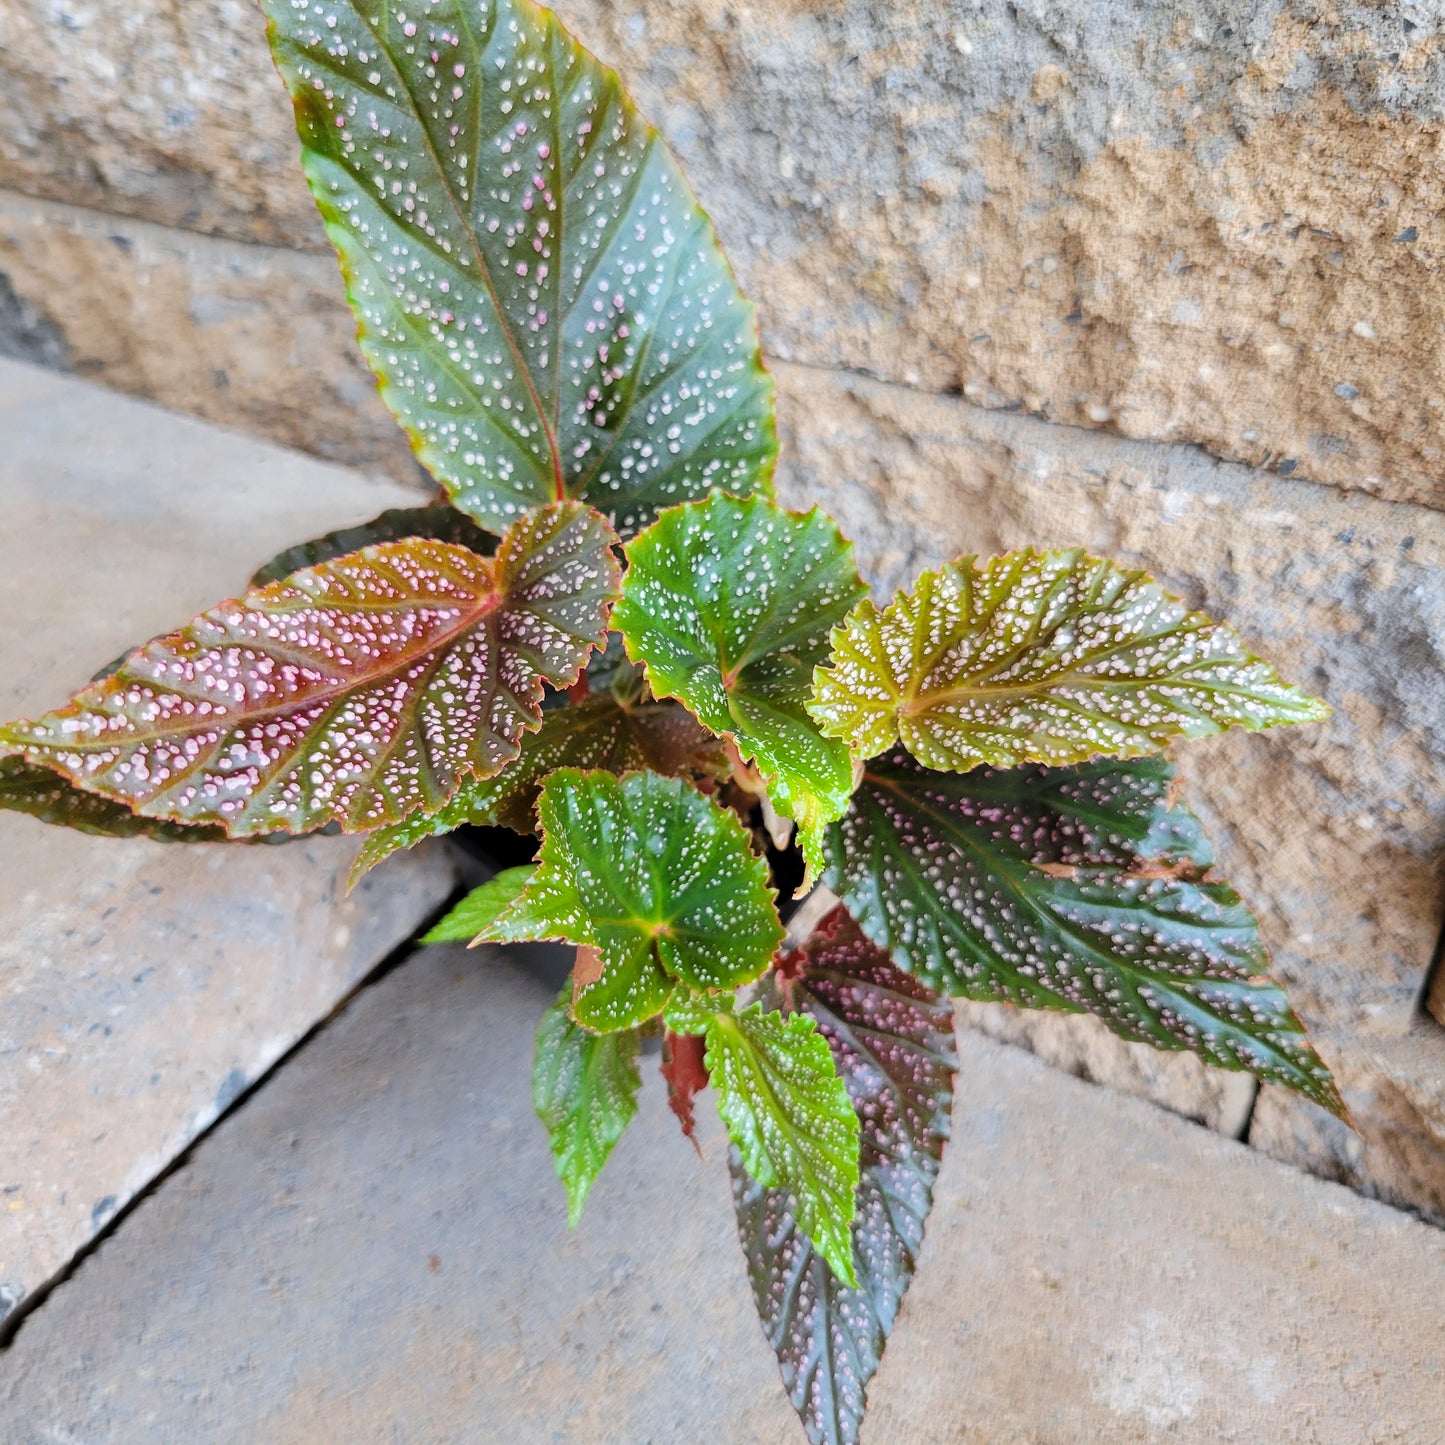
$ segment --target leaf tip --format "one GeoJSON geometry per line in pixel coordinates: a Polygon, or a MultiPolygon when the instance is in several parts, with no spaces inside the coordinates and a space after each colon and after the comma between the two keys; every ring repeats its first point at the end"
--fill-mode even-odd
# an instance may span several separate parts
{"type": "Polygon", "coordinates": [[[382,859],[369,851],[364,843],[357,853],[348,872],[345,893],[349,897],[360,884],[364,878],[382,859]]]}

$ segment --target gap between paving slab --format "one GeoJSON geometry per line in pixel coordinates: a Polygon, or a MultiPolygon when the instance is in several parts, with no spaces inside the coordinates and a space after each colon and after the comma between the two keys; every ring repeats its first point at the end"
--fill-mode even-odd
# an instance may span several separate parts
{"type": "MultiPolygon", "coordinates": [[[[731,1217],[722,1136],[710,1109],[703,1114],[701,1164],[679,1136],[652,1061],[644,1069],[643,1104],[573,1234],[528,1092],[532,1034],[550,992],[496,949],[422,950],[358,998],[202,1144],[28,1322],[0,1363],[0,1412],[14,1444],[222,1441],[415,1445],[493,1441],[796,1445],[802,1438],[753,1315],[731,1217]]],[[[1301,1441],[1319,1445],[1440,1445],[1445,1381],[1438,1303],[1445,1280],[1445,1236],[1150,1107],[1058,1075],[1028,1055],[966,1031],[955,1125],[919,1274],[876,1386],[866,1445],[1023,1442],[1301,1441]]]]}
{"type": "MultiPolygon", "coordinates": [[[[5,812],[0,815],[0,1320],[21,1308],[236,1098],[362,980],[450,894],[455,873],[449,852],[434,847],[374,874],[349,897],[344,889],[355,841],[317,837],[277,847],[173,844],[92,838],[5,812]]],[[[0,716],[36,715],[61,701],[120,652],[243,589],[252,570],[287,544],[416,500],[418,493],[27,366],[0,360],[0,490],[7,525],[0,535],[0,716]]]]}
{"type": "Polygon", "coordinates": [[[63,1284],[160,1188],[173,1173],[185,1166],[194,1151],[202,1145],[214,1129],[236,1112],[322,1030],[344,1011],[353,998],[376,983],[415,951],[414,938],[425,932],[458,902],[467,890],[458,886],[415,925],[410,934],[336,1002],[332,1009],[313,1024],[253,1078],[244,1082],[236,1070],[224,1081],[217,1097],[214,1116],[199,1126],[189,1141],[146,1180],[145,1184],[105,1213],[103,1222],[58,1271],[27,1292],[0,1320],[0,1357],[4,1353],[33,1311],[42,1308],[53,1292],[63,1284]]]}
{"type": "MultiPolygon", "coordinates": [[[[532,1030],[551,993],[498,950],[425,949],[362,994],[213,1134],[27,1322],[0,1364],[0,1412],[14,1445],[245,1440],[277,1445],[455,1442],[782,1445],[803,1440],[755,1321],[732,1225],[723,1141],[711,1109],[702,1113],[702,1163],[680,1137],[653,1064],[645,1070],[642,1107],[571,1234],[545,1139],[529,1105],[532,1030]]],[[[1194,1441],[1441,1444],[1445,1380],[1438,1302],[1445,1282],[1445,1235],[1137,1102],[1059,1075],[1028,1055],[965,1031],[955,1126],[917,1279],[875,1388],[866,1445],[1194,1441]]]]}

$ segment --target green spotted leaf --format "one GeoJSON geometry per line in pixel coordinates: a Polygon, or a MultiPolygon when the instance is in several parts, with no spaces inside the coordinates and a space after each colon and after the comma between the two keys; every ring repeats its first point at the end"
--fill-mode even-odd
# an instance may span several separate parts
{"type": "Polygon", "coordinates": [[[495,921],[516,899],[535,871],[535,865],[528,864],[503,870],[473,890],[420,939],[423,944],[435,944],[449,942],[471,942],[495,921]]]}
{"type": "Polygon", "coordinates": [[[636,1110],[636,1097],[640,1084],[638,1065],[639,1037],[635,1030],[598,1035],[578,1026],[568,1015],[568,996],[565,990],[559,1001],[544,1013],[537,1030],[533,1080],[533,1104],[548,1133],[558,1175],[567,1191],[569,1224],[576,1227],[587,1195],[636,1110]]]}
{"type": "Polygon", "coordinates": [[[414,814],[399,823],[367,833],[352,870],[353,886],[365,872],[395,851],[466,825],[504,826],[524,835],[537,832],[535,805],[545,777],[562,766],[604,770],[618,775],[635,770],[647,770],[668,776],[721,778],[728,766],[718,741],[676,703],[622,703],[609,692],[546,711],[539,732],[523,736],[520,755],[501,772],[487,779],[465,781],[453,798],[434,814],[414,814]]]}
{"type": "Polygon", "coordinates": [[[0,758],[0,810],[16,811],[54,825],[67,827],[90,835],[117,838],[140,837],[169,842],[223,842],[227,835],[220,826],[186,825],[138,816],[122,804],[80,789],[69,778],[49,768],[34,764],[17,755],[0,758]]]}
{"type": "Polygon", "coordinates": [[[809,1014],[765,1011],[760,1003],[738,1011],[727,1001],[679,988],[669,1006],[665,1023],[674,1033],[704,1036],[707,1072],[717,1098],[719,1111],[747,1174],[765,1188],[785,1190],[794,1202],[797,1225],[842,1282],[856,1286],[851,1234],[859,1172],[859,1123],[827,1042],[809,1014]]]}
{"type": "Polygon", "coordinates": [[[1256,920],[1232,888],[1200,876],[1210,856],[1193,818],[1167,801],[1172,769],[1160,758],[950,774],[926,771],[901,751],[869,764],[848,814],[828,831],[826,879],[871,940],[927,985],[953,996],[1096,1015],[1120,1037],[1166,1050],[1190,1049],[1207,1064],[1246,1071],[1296,1090],[1339,1114],[1344,1110],[1334,1084],[1279,987],[1264,976],[1267,960],[1256,920]]]}
{"type": "Polygon", "coordinates": [[[768,965],[783,936],[764,860],[753,854],[740,822],[683,781],[640,771],[618,778],[607,772],[563,769],[549,775],[536,804],[543,834],[536,875],[517,900],[483,935],[494,942],[554,938],[596,951],[596,976],[574,975],[573,1018],[596,1032],[632,1027],[660,1012],[677,980],[702,989],[730,989],[756,979],[768,965]]]}
{"type": "Polygon", "coordinates": [[[469,517],[443,501],[419,507],[388,509],[369,521],[353,527],[343,528],[285,549],[252,576],[250,587],[260,588],[285,579],[295,573],[373,545],[419,537],[446,542],[469,549],[483,555],[493,555],[497,540],[469,517]]]}
{"type": "Polygon", "coordinates": [[[945,1142],[949,1136],[956,1058],[952,1004],[891,964],[840,907],[824,918],[801,950],[782,965],[791,1004],[814,1020],[833,1054],[861,1127],[861,1153],[852,1242],[858,1282],[851,1287],[841,1282],[802,1231],[790,1192],[762,1186],[748,1174],[736,1149],[730,1161],[739,1234],[763,1330],[778,1358],[785,1385],[814,1445],[856,1445],[870,1380],[875,1374],[917,1262],[945,1142]]]}
{"type": "Polygon", "coordinates": [[[864,599],[833,637],[834,660],[818,673],[811,712],[829,736],[845,739],[860,758],[878,756],[898,741],[929,768],[962,772],[983,764],[1007,767],[1033,762],[1062,765],[1100,756],[1136,757],[1157,751],[1172,739],[1208,737],[1233,725],[1253,729],[1328,717],[1327,706],[1281,681],[1273,667],[1250,654],[1233,630],[1185,607],[1149,577],[1075,551],[1017,551],[983,563],[969,556],[921,576],[913,593],[901,593],[883,610],[864,599]]]}
{"type": "Polygon", "coordinates": [[[543,683],[567,687],[603,638],[618,579],[611,528],[599,514],[573,501],[540,508],[512,525],[492,559],[451,544],[417,539],[368,547],[215,607],[178,632],[153,641],[55,713],[0,729],[1,743],[144,816],[220,825],[233,837],[279,831],[302,832],[333,820],[349,831],[385,826],[414,811],[439,809],[466,778],[494,774],[517,755],[523,733],[540,725],[543,683]]]}
{"type": "Polygon", "coordinates": [[[742,756],[756,761],[775,807],[808,831],[841,815],[852,787],[852,765],[845,745],[823,737],[806,710],[815,669],[828,656],[828,633],[863,593],[850,546],[817,508],[805,514],[788,512],[762,497],[742,500],[717,494],[705,501],[672,508],[627,546],[628,569],[613,624],[624,636],[629,656],[643,664],[654,695],[678,697],[712,732],[733,737],[742,756]]]}
{"type": "Polygon", "coordinates": [[[762,365],[753,309],[742,297],[706,218],[663,141],[637,113],[615,75],[580,46],[550,11],[526,0],[435,0],[410,8],[366,0],[263,0],[273,55],[294,102],[305,173],[340,259],[363,351],[418,456],[463,510],[496,531],[526,508],[577,496],[609,513],[624,536],[647,521],[659,505],[702,495],[714,485],[742,494],[769,487],[776,450],[772,384],[762,365]]]}

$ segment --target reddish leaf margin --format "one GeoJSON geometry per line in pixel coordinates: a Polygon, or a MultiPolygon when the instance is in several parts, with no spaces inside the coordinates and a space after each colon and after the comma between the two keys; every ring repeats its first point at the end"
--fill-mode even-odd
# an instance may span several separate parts
{"type": "Polygon", "coordinates": [[[705,1039],[699,1036],[668,1032],[664,1034],[661,1069],[668,1091],[668,1106],[678,1120],[684,1135],[701,1155],[701,1149],[696,1137],[694,1103],[696,1095],[708,1085],[709,1076],[705,1060],[705,1039]]]}
{"type": "Polygon", "coordinates": [[[577,502],[561,502],[529,512],[509,528],[492,559],[448,543],[418,539],[379,545],[327,562],[212,609],[178,632],[159,638],[128,657],[115,673],[36,722],[16,722],[0,730],[0,744],[148,817],[222,825],[232,838],[274,831],[302,832],[333,820],[349,831],[374,828],[444,804],[465,778],[494,775],[517,755],[523,731],[539,726],[544,683],[569,686],[601,641],[620,586],[614,532],[603,516],[577,502]]]}

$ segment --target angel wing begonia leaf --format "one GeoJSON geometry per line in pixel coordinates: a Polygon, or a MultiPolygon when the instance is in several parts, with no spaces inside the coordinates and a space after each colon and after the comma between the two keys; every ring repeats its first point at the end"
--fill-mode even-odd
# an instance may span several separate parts
{"type": "Polygon", "coordinates": [[[1256,920],[1232,888],[1200,876],[1209,851],[1185,810],[1168,805],[1171,768],[1163,760],[1103,761],[1060,770],[1037,767],[950,774],[927,771],[901,751],[869,764],[848,814],[826,835],[827,879],[867,936],[900,966],[939,991],[958,997],[1093,1014],[1123,1038],[1167,1050],[1190,1049],[1208,1064],[1245,1071],[1296,1090],[1339,1114],[1344,1109],[1334,1084],[1279,987],[1264,975],[1268,963],[1256,920]]]}
{"type": "Polygon", "coordinates": [[[680,988],[669,1004],[665,1023],[673,1032],[704,1037],[706,1066],[721,1115],[746,1173],[764,1187],[784,1190],[791,1196],[798,1226],[841,1281],[856,1285],[851,1232],[859,1173],[859,1123],[828,1045],[810,1015],[766,1010],[760,1002],[738,1011],[730,1001],[680,988]]]}
{"type": "Polygon", "coordinates": [[[445,803],[464,778],[494,773],[516,756],[523,731],[539,726],[543,682],[566,687],[603,637],[617,584],[613,531],[602,516],[573,501],[538,509],[513,525],[490,560],[454,545],[419,539],[366,548],[225,603],[132,654],[115,673],[41,719],[0,728],[0,737],[31,760],[61,770],[82,788],[125,804],[141,815],[189,823],[219,823],[232,836],[308,829],[334,820],[347,830],[366,830],[445,803]]]}
{"type": "Polygon", "coordinates": [[[376,544],[421,537],[465,547],[482,555],[493,555],[497,539],[455,508],[441,501],[420,507],[388,509],[366,523],[334,531],[283,550],[251,577],[251,589],[267,586],[300,571],[376,544]]]}
{"type": "Polygon", "coordinates": [[[471,942],[513,903],[535,871],[535,865],[527,864],[502,870],[471,891],[426,933],[420,938],[423,945],[450,942],[471,942]]]}
{"type": "Polygon", "coordinates": [[[863,593],[850,546],[822,512],[792,513],[763,498],[737,499],[717,493],[707,500],[670,509],[628,545],[623,597],[613,617],[633,660],[642,662],[654,694],[679,698],[710,730],[733,738],[742,756],[755,760],[776,809],[810,830],[841,815],[851,789],[853,768],[845,745],[823,737],[807,710],[814,669],[827,657],[829,632],[863,593]]]}
{"type": "Polygon", "coordinates": [[[519,757],[492,778],[464,781],[453,798],[434,814],[416,814],[366,835],[352,870],[352,885],[369,869],[394,852],[465,825],[503,826],[526,835],[537,831],[535,804],[546,776],[562,766],[602,770],[619,775],[632,770],[647,770],[669,776],[723,777],[728,767],[719,742],[699,725],[685,709],[672,702],[625,705],[606,693],[546,711],[539,731],[523,736],[519,757]]]}
{"type": "Polygon", "coordinates": [[[537,1031],[533,1078],[533,1099],[536,1112],[547,1129],[558,1175],[567,1191],[569,1224],[575,1228],[589,1191],[636,1111],[640,1077],[637,1062],[640,1042],[636,1029],[599,1035],[578,1026],[568,1015],[568,996],[566,992],[543,1015],[537,1031]]]}
{"type": "Polygon", "coordinates": [[[420,459],[468,514],[497,531],[522,510],[556,499],[577,496],[610,513],[625,536],[661,505],[702,494],[716,484],[742,494],[769,487],[776,447],[772,383],[762,365],[753,308],[742,298],[709,223],[660,136],[639,116],[616,76],[577,43],[552,12],[526,0],[436,0],[405,10],[374,0],[263,0],[273,55],[294,102],[305,174],[340,258],[363,352],[420,459]]]}
{"type": "Polygon", "coordinates": [[[633,1026],[659,1013],[678,979],[702,989],[731,989],[760,976],[783,937],[764,860],[754,854],[739,820],[682,781],[640,771],[618,778],[607,772],[564,769],[552,773],[543,785],[537,805],[543,836],[536,874],[513,906],[483,933],[491,941],[554,939],[596,949],[601,967],[595,979],[576,978],[572,1017],[594,1031],[605,1032],[633,1026]]]}
{"type": "Polygon", "coordinates": [[[220,826],[186,825],[138,816],[122,804],[78,788],[67,776],[14,755],[0,758],[0,810],[16,811],[46,822],[96,836],[119,838],[140,837],[169,842],[223,842],[227,835],[220,826]]]}
{"type": "Polygon", "coordinates": [[[949,1138],[956,1060],[952,1004],[889,962],[840,907],[825,918],[795,957],[786,986],[794,1006],[813,1019],[830,1048],[861,1126],[860,1172],[852,1240],[858,1283],[851,1287],[840,1281],[800,1227],[791,1194],[763,1186],[750,1176],[735,1150],[730,1161],[739,1234],[763,1330],[777,1355],[786,1387],[813,1445],[856,1445],[870,1379],[874,1377],[916,1265],[945,1142],[949,1138]]]}
{"type": "Polygon", "coordinates": [[[1251,729],[1325,718],[1328,706],[1280,680],[1273,667],[1248,652],[1236,633],[1171,597],[1148,575],[1073,551],[1038,553],[1026,549],[984,562],[968,556],[923,576],[883,610],[865,598],[833,637],[834,659],[818,673],[811,712],[829,736],[846,739],[858,757],[874,757],[899,741],[921,762],[934,769],[963,772],[980,765],[1068,764],[1099,756],[1135,757],[1157,751],[1174,738],[1200,738],[1236,725],[1251,729]]]}

